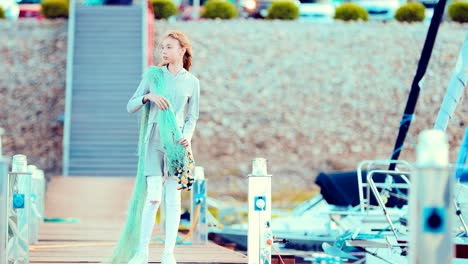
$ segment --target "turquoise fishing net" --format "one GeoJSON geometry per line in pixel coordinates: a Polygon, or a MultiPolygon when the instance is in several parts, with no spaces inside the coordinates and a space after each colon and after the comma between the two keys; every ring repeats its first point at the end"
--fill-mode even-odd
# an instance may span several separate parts
{"type": "MultiPolygon", "coordinates": [[[[144,139],[146,134],[149,114],[150,110],[150,103],[143,105],[140,123],[138,153],[139,157],[135,184],[129,204],[127,214],[127,218],[123,230],[111,256],[103,263],[128,263],[139,248],[141,217],[147,190],[146,181],[144,173],[145,149],[145,143],[144,139]]],[[[172,106],[172,102],[169,101],[170,107],[164,111],[158,111],[157,120],[159,126],[161,142],[167,159],[168,174],[177,176],[189,170],[189,162],[186,148],[178,143],[182,138],[182,134],[178,127],[172,106]]],[[[155,93],[161,95],[170,100],[164,82],[163,73],[160,67],[151,66],[145,74],[142,81],[148,85],[151,93],[155,93]]]]}

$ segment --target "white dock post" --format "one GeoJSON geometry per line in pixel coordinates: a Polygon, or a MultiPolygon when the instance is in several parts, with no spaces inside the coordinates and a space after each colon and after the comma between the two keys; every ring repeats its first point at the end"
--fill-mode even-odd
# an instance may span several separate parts
{"type": "Polygon", "coordinates": [[[9,208],[8,203],[9,199],[8,193],[9,179],[8,175],[9,159],[0,155],[0,264],[7,264],[7,256],[8,222],[8,210],[9,208]]]}
{"type": "Polygon", "coordinates": [[[27,157],[24,155],[14,155],[12,162],[12,171],[9,175],[9,207],[11,207],[9,211],[8,222],[9,228],[11,231],[9,235],[7,248],[8,260],[14,263],[29,263],[29,220],[30,200],[31,178],[31,174],[27,170],[27,157]]]}
{"type": "Polygon", "coordinates": [[[194,169],[194,182],[192,186],[191,201],[191,226],[196,225],[192,237],[192,244],[206,244],[208,241],[207,213],[207,181],[204,174],[204,168],[197,165],[194,169]],[[193,222],[196,221],[196,223],[193,222]]]}
{"type": "Polygon", "coordinates": [[[417,158],[416,167],[414,175],[411,179],[410,200],[409,204],[410,208],[410,216],[409,220],[410,230],[409,256],[412,263],[436,264],[437,263],[452,263],[453,256],[452,223],[453,172],[449,167],[449,147],[447,137],[443,131],[435,130],[425,130],[419,136],[417,151],[417,158]]]}
{"type": "Polygon", "coordinates": [[[252,173],[248,175],[248,201],[249,205],[248,224],[248,264],[271,264],[271,247],[273,243],[273,239],[271,229],[271,175],[267,174],[267,160],[263,158],[255,158],[252,163],[252,173]]]}

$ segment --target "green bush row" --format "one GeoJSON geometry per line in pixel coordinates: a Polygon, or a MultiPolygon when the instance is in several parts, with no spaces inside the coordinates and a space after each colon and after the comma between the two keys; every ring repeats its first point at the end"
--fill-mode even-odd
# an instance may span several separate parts
{"type": "MultiPolygon", "coordinates": [[[[397,21],[404,22],[422,22],[425,18],[425,6],[418,2],[410,2],[398,8],[394,16],[397,21]]],[[[337,19],[346,21],[359,20],[368,21],[368,12],[362,7],[354,3],[347,2],[342,4],[336,8],[334,18],[337,19]]],[[[462,23],[468,22],[468,1],[464,0],[458,0],[451,3],[448,9],[448,13],[451,20],[462,23]]]]}
{"type": "MultiPolygon", "coordinates": [[[[201,17],[211,19],[217,18],[224,19],[231,19],[237,17],[238,13],[234,4],[226,0],[210,0],[205,3],[201,17]]],[[[293,2],[286,0],[277,0],[269,7],[267,18],[272,19],[292,20],[299,18],[299,8],[293,2]]],[[[336,8],[334,18],[340,20],[349,21],[360,20],[367,21],[369,16],[367,11],[362,7],[354,3],[346,2],[336,8]]],[[[421,4],[417,2],[410,2],[397,9],[395,16],[396,20],[402,22],[419,22],[424,20],[425,16],[425,7],[421,4]]],[[[45,18],[68,18],[69,4],[68,0],[41,0],[41,12],[45,18]]],[[[166,19],[177,14],[178,10],[173,0],[152,0],[155,18],[158,19],[166,19]]],[[[449,17],[454,21],[464,23],[468,23],[468,1],[464,0],[456,0],[450,4],[448,11],[449,17]]],[[[5,12],[0,7],[0,18],[5,18],[5,12]]]]}

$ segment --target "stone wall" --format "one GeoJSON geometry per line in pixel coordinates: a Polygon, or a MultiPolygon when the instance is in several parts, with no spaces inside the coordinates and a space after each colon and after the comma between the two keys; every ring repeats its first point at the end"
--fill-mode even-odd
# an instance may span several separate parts
{"type": "MultiPolygon", "coordinates": [[[[187,33],[193,44],[194,58],[192,72],[201,80],[201,116],[192,142],[198,164],[205,167],[207,177],[212,178],[214,183],[228,183],[231,191],[245,188],[246,181],[244,177],[250,170],[250,162],[255,156],[269,159],[270,170],[275,176],[275,185],[296,188],[313,188],[313,177],[321,170],[352,170],[361,159],[389,158],[398,132],[398,127],[428,28],[427,24],[371,23],[325,23],[237,20],[236,21],[156,22],[156,41],[169,29],[177,29],[187,33]]],[[[60,174],[62,155],[62,123],[57,120],[64,110],[66,39],[66,21],[21,21],[16,24],[0,21],[0,30],[7,39],[0,43],[0,72],[4,73],[0,81],[0,126],[5,128],[4,147],[5,154],[26,153],[31,161],[53,174],[60,174]]],[[[447,23],[441,25],[406,146],[401,158],[414,160],[414,145],[420,131],[433,125],[458,55],[467,27],[459,24],[447,23]]],[[[455,160],[467,119],[468,105],[462,101],[448,129],[452,149],[451,160],[455,160]]],[[[153,55],[159,60],[158,48],[153,55]]]]}
{"type": "Polygon", "coordinates": [[[45,21],[26,20],[15,23],[8,21],[0,21],[0,32],[2,32],[2,41],[0,41],[0,70],[1,74],[0,83],[0,126],[6,130],[3,138],[4,154],[10,157],[15,154],[24,154],[28,156],[28,162],[36,165],[46,171],[47,175],[60,173],[62,161],[62,137],[63,125],[59,120],[64,111],[65,95],[67,30],[65,21],[45,21]]]}

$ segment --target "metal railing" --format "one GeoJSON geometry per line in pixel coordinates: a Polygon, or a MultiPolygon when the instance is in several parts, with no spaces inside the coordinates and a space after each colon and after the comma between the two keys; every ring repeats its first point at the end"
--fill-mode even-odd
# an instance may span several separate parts
{"type": "Polygon", "coordinates": [[[370,201],[371,187],[368,181],[364,182],[362,177],[364,168],[367,173],[371,172],[372,170],[381,169],[381,166],[388,166],[391,164],[396,164],[397,168],[396,172],[402,172],[396,174],[401,176],[406,183],[407,184],[389,183],[372,183],[375,187],[384,188],[388,186],[391,188],[407,188],[409,182],[405,175],[408,175],[407,172],[411,172],[413,168],[411,164],[406,161],[402,160],[364,160],[358,164],[357,169],[357,174],[358,188],[360,203],[360,209],[361,213],[365,213],[370,207],[370,201]],[[366,195],[364,195],[364,190],[366,190],[366,195]]]}
{"type": "Polygon", "coordinates": [[[29,263],[29,221],[30,209],[31,173],[27,171],[27,156],[19,154],[14,156],[12,160],[12,169],[9,175],[8,190],[9,210],[8,208],[7,220],[9,231],[7,242],[8,261],[15,263],[29,263]]]}
{"type": "Polygon", "coordinates": [[[13,156],[11,164],[11,172],[7,172],[10,164],[10,158],[4,157],[0,151],[0,253],[0,264],[15,263],[29,263],[29,245],[38,242],[38,238],[39,224],[43,221],[44,209],[44,202],[46,183],[43,171],[32,165],[27,166],[27,157],[21,154],[13,156]]]}

